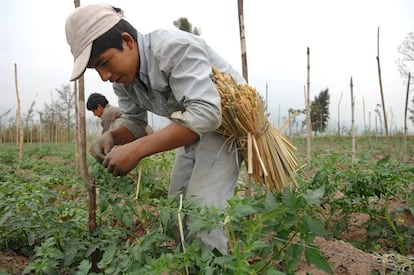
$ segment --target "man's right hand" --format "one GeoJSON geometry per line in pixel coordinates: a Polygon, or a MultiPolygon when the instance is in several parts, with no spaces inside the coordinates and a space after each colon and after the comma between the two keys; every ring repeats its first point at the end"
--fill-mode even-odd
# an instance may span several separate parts
{"type": "Polygon", "coordinates": [[[107,131],[92,143],[89,150],[91,154],[98,162],[102,163],[106,155],[111,151],[115,144],[113,135],[112,135],[110,131],[107,131]]]}

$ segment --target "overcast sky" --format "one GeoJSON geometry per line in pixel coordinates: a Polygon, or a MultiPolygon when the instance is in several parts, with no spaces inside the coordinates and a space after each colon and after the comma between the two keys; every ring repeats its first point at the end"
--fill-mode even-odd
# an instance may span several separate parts
{"type": "MultiPolygon", "coordinates": [[[[380,27],[380,55],[382,78],[389,124],[400,129],[403,125],[406,88],[395,63],[399,56],[397,49],[407,35],[414,30],[414,0],[294,0],[286,1],[264,0],[244,0],[245,22],[249,76],[249,83],[264,95],[268,86],[268,104],[273,122],[277,125],[279,116],[286,117],[289,108],[304,109],[304,88],[306,84],[307,47],[310,48],[310,74],[311,100],[327,87],[331,96],[330,111],[330,127],[336,130],[338,119],[338,107],[341,94],[340,116],[341,124],[349,128],[351,119],[350,78],[353,78],[357,124],[362,128],[363,122],[363,101],[365,101],[366,124],[371,116],[371,128],[375,127],[375,106],[381,103],[376,57],[377,53],[377,31],[380,27]]],[[[23,114],[27,111],[32,102],[36,100],[35,109],[41,110],[45,101],[49,103],[52,97],[57,98],[55,89],[68,84],[73,63],[73,59],[66,41],[64,27],[66,18],[73,8],[73,0],[40,0],[36,1],[14,0],[3,0],[0,12],[0,35],[2,39],[0,46],[0,115],[12,107],[16,108],[14,64],[17,64],[19,89],[23,114]]],[[[124,9],[126,18],[143,34],[159,28],[174,28],[173,21],[186,16],[191,23],[201,29],[201,36],[225,58],[241,71],[241,64],[237,9],[237,0],[153,0],[149,1],[127,0],[115,0],[106,2],[124,9]]],[[[89,69],[85,74],[86,96],[93,92],[102,92],[113,104],[118,105],[109,83],[103,83],[95,71],[89,69]]],[[[81,0],[82,5],[98,2],[81,0]]],[[[410,121],[410,130],[414,129],[410,121]]]]}

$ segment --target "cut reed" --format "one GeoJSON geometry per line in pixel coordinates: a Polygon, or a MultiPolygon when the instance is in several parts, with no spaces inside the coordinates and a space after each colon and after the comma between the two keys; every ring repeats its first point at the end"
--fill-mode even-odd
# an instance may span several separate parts
{"type": "Polygon", "coordinates": [[[299,162],[294,152],[296,149],[287,138],[270,123],[264,109],[262,100],[256,90],[252,87],[246,84],[237,83],[232,79],[230,75],[223,74],[213,66],[214,83],[221,97],[222,117],[222,125],[215,131],[227,137],[230,146],[236,143],[241,151],[244,159],[247,163],[247,170],[257,184],[264,185],[268,190],[273,191],[280,192],[284,186],[290,186],[296,183],[296,172],[299,166],[299,162]]]}

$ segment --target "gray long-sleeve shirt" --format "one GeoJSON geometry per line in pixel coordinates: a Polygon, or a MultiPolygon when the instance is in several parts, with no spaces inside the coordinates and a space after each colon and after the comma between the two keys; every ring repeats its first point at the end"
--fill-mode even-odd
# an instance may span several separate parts
{"type": "Polygon", "coordinates": [[[131,120],[143,127],[147,125],[147,111],[169,118],[197,133],[201,139],[205,133],[213,131],[221,125],[221,108],[220,97],[211,78],[212,66],[216,67],[222,72],[230,75],[238,82],[245,82],[241,75],[233,69],[229,63],[220,56],[199,37],[186,32],[175,30],[158,30],[145,35],[138,33],[138,43],[140,59],[140,66],[138,75],[131,84],[114,84],[114,91],[118,97],[119,105],[123,112],[122,119],[131,120]]]}

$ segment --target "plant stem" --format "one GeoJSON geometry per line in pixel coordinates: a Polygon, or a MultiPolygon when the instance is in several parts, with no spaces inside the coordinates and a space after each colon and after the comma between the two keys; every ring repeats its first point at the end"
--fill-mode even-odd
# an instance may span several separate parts
{"type": "Polygon", "coordinates": [[[389,200],[387,196],[385,199],[385,206],[384,211],[385,217],[389,225],[394,233],[397,237],[399,244],[400,249],[399,249],[401,254],[406,255],[406,253],[404,245],[404,241],[403,237],[399,234],[398,230],[395,225],[391,218],[389,211],[389,200]]]}

